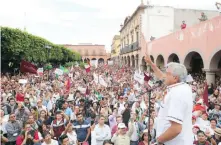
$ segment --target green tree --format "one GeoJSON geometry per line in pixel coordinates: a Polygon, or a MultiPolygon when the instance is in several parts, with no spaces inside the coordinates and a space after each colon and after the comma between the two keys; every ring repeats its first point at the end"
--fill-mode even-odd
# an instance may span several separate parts
{"type": "Polygon", "coordinates": [[[79,53],[77,52],[72,51],[68,49],[63,46],[54,44],[45,39],[28,33],[20,30],[6,27],[1,27],[1,51],[2,69],[8,70],[12,70],[14,68],[19,68],[20,63],[22,59],[32,62],[38,65],[47,64],[45,63],[54,64],[64,64],[68,62],[79,61],[81,61],[81,57],[79,53]]]}

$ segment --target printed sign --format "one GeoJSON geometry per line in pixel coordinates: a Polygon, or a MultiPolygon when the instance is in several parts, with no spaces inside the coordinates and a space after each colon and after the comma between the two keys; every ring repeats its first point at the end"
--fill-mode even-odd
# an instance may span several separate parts
{"type": "Polygon", "coordinates": [[[41,76],[43,75],[43,68],[38,68],[37,70],[37,74],[41,76]]]}
{"type": "Polygon", "coordinates": [[[54,73],[58,75],[63,75],[63,70],[56,68],[54,73]]]}
{"type": "Polygon", "coordinates": [[[27,82],[27,80],[25,79],[19,79],[19,83],[22,84],[26,84],[27,82]]]}
{"type": "Polygon", "coordinates": [[[144,84],[144,75],[142,75],[136,72],[134,75],[134,80],[140,83],[140,84],[144,84]]]}
{"type": "Polygon", "coordinates": [[[113,65],[113,60],[108,60],[108,65],[113,65]]]}

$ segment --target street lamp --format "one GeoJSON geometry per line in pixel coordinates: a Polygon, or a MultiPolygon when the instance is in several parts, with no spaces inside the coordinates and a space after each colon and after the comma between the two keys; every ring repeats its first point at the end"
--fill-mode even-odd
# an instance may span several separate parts
{"type": "MultiPolygon", "coordinates": [[[[45,48],[47,49],[47,58],[49,62],[49,55],[51,47],[52,46],[46,45],[45,44],[45,48]]],[[[48,71],[48,81],[49,79],[49,69],[48,71]]]]}
{"type": "Polygon", "coordinates": [[[47,48],[47,58],[49,61],[49,55],[51,47],[52,46],[46,45],[45,46],[46,50],[47,48]]]}

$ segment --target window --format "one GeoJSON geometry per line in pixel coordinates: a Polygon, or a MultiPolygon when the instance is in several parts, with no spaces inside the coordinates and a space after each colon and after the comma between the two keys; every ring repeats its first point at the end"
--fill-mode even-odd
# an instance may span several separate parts
{"type": "Polygon", "coordinates": [[[129,35],[127,35],[127,45],[129,45],[129,35]]]}
{"type": "Polygon", "coordinates": [[[131,34],[131,43],[135,42],[134,41],[134,31],[132,31],[131,34]]]}
{"type": "Polygon", "coordinates": [[[138,43],[139,39],[139,33],[137,29],[136,34],[136,40],[138,43]]]}

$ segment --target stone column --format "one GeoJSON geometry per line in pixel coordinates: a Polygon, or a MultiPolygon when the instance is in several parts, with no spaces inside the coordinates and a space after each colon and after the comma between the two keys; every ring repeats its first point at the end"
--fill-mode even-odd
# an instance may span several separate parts
{"type": "Polygon", "coordinates": [[[209,84],[213,83],[214,85],[215,81],[215,71],[210,70],[208,69],[204,69],[204,70],[206,73],[206,78],[207,84],[209,84]]]}
{"type": "Polygon", "coordinates": [[[138,69],[139,67],[139,63],[137,58],[135,58],[135,68],[138,69]]]}

